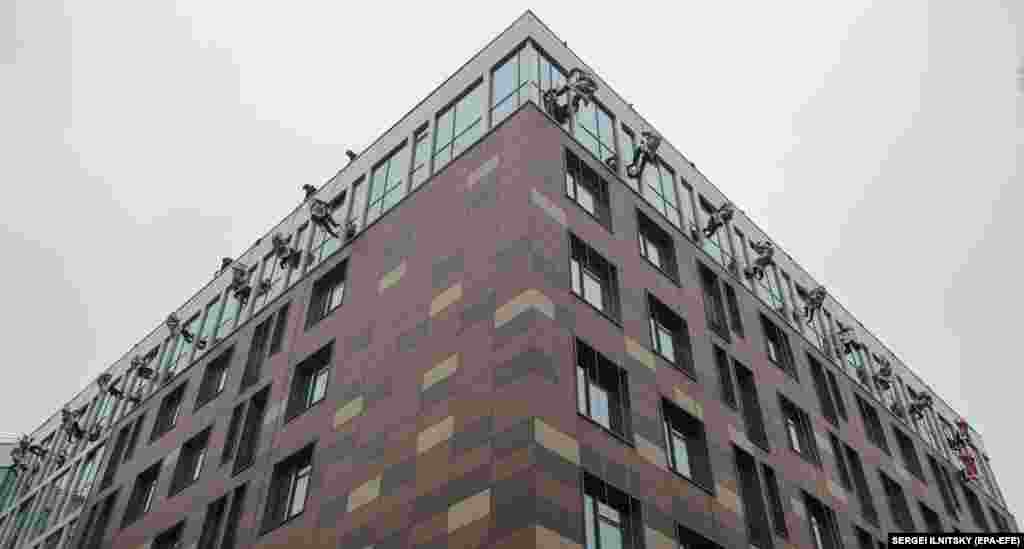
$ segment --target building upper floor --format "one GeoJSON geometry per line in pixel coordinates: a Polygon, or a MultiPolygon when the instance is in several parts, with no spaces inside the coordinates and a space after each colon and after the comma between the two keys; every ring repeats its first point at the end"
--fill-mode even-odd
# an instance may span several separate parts
{"type": "MultiPolygon", "coordinates": [[[[525,102],[536,102],[609,171],[616,181],[629,187],[685,239],[700,248],[813,345],[949,462],[960,468],[960,451],[956,444],[960,415],[832,296],[813,291],[821,286],[736,206],[731,216],[721,215],[728,200],[666,136],[653,148],[650,136],[658,132],[628,101],[617,94],[531,12],[527,12],[360,154],[350,154],[347,165],[318,189],[310,188],[305,198],[297,188],[294,208],[239,256],[211,262],[217,275],[103,372],[100,381],[83,389],[29,435],[42,452],[29,456],[16,493],[0,516],[75,466],[76,493],[85,498],[95,475],[95,457],[118,421],[188,367],[210,352],[286,290],[313,272],[325,259],[376,222],[525,102]],[[558,106],[570,105],[574,91],[555,97],[550,92],[577,89],[581,76],[574,69],[586,70],[596,87],[569,113],[545,106],[547,96],[558,106]],[[312,220],[310,199],[321,200],[336,225],[322,225],[312,220]],[[635,173],[644,150],[650,153],[640,173],[635,173]]],[[[980,434],[970,429],[970,444],[981,457],[977,483],[984,494],[1003,509],[1006,504],[986,462],[988,457],[980,434]]]]}

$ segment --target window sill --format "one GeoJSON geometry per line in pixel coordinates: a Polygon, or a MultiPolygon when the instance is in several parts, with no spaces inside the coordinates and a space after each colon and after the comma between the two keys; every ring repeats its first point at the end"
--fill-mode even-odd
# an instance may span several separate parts
{"type": "Polygon", "coordinates": [[[278,529],[286,526],[293,521],[296,520],[304,515],[304,509],[303,511],[274,524],[262,528],[259,535],[262,536],[268,534],[278,529]]]}
{"type": "Polygon", "coordinates": [[[683,374],[692,381],[697,384],[698,380],[695,372],[680,365],[676,362],[669,360],[655,350],[646,347],[643,347],[654,355],[658,361],[668,365],[670,368],[683,374]]]}
{"type": "Polygon", "coordinates": [[[664,269],[653,263],[651,260],[641,253],[640,255],[645,263],[653,269],[658,272],[670,281],[674,285],[677,287],[682,288],[680,281],[674,276],[664,269]]]}
{"type": "Polygon", "coordinates": [[[731,345],[732,341],[731,335],[729,329],[724,327],[709,323],[708,326],[709,331],[714,334],[720,339],[726,343],[731,345]]]}
{"type": "Polygon", "coordinates": [[[602,310],[598,308],[582,297],[570,289],[570,294],[578,301],[582,303],[615,325],[621,330],[623,327],[619,320],[602,310]]]}
{"type": "Polygon", "coordinates": [[[623,444],[631,448],[635,448],[635,444],[625,437],[625,436],[605,427],[588,416],[578,411],[577,410],[577,415],[584,420],[623,444]]]}
{"type": "Polygon", "coordinates": [[[338,305],[326,312],[320,317],[307,323],[304,331],[308,331],[319,324],[324,320],[331,316],[336,311],[342,307],[343,303],[338,305]]]}
{"type": "Polygon", "coordinates": [[[284,421],[284,425],[288,425],[290,423],[294,420],[299,418],[305,415],[309,411],[317,407],[321,403],[326,399],[322,398],[317,401],[311,404],[307,407],[287,415],[284,421]]]}
{"type": "Polygon", "coordinates": [[[676,470],[670,466],[669,470],[673,475],[686,481],[690,484],[712,496],[715,496],[715,492],[713,488],[705,485],[695,480],[680,473],[676,470]]]}
{"type": "MultiPolygon", "coordinates": [[[[563,196],[579,210],[611,234],[614,234],[611,224],[611,219],[605,220],[602,219],[595,214],[588,211],[576,200],[574,198],[563,192],[563,196]]],[[[607,207],[610,213],[610,203],[607,207]]]]}
{"type": "Polygon", "coordinates": [[[193,411],[193,415],[194,414],[210,403],[217,399],[224,392],[222,388],[222,390],[200,402],[197,401],[196,405],[193,411]]]}

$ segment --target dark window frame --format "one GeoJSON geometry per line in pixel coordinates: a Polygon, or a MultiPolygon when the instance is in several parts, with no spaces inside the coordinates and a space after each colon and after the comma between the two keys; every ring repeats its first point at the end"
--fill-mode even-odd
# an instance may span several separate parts
{"type": "Polygon", "coordinates": [[[692,343],[688,324],[683,316],[656,297],[653,293],[647,292],[647,299],[649,339],[653,353],[660,359],[670,364],[676,369],[695,379],[696,374],[692,343]],[[667,333],[671,341],[672,349],[672,357],[667,356],[661,338],[663,334],[661,330],[667,333]]]}
{"type": "Polygon", "coordinates": [[[609,231],[613,233],[609,183],[581,158],[566,147],[563,157],[564,162],[563,169],[565,180],[564,195],[588,216],[609,231]],[[580,200],[580,187],[591,197],[593,212],[580,200]]]}
{"type": "Polygon", "coordinates": [[[709,330],[728,342],[731,342],[730,323],[726,309],[727,307],[721,286],[720,278],[714,270],[701,261],[697,259],[697,268],[702,290],[705,316],[709,330]]]}
{"type": "Polygon", "coordinates": [[[198,433],[185,442],[181,447],[172,477],[168,498],[173,497],[198,481],[202,474],[209,456],[209,445],[212,428],[212,424],[198,433]]]}
{"type": "Polygon", "coordinates": [[[333,315],[333,313],[344,305],[346,295],[348,291],[348,277],[349,259],[345,258],[313,283],[306,325],[307,330],[315,326],[325,319],[333,315]]]}
{"type": "Polygon", "coordinates": [[[799,382],[795,358],[790,341],[785,331],[763,313],[759,313],[765,340],[765,352],[770,362],[777,366],[795,380],[799,382]]]}
{"type": "Polygon", "coordinates": [[[732,368],[730,364],[730,358],[725,350],[717,345],[713,344],[713,354],[718,375],[719,387],[719,394],[720,398],[726,406],[735,411],[740,411],[740,405],[735,382],[732,375],[732,368]]]}
{"type": "Polygon", "coordinates": [[[637,236],[640,254],[644,261],[671,281],[676,285],[680,285],[678,261],[675,249],[675,241],[670,232],[664,229],[638,208],[636,208],[637,236]],[[657,250],[658,264],[651,259],[649,250],[652,246],[657,250]]]}
{"type": "Polygon", "coordinates": [[[185,392],[189,381],[185,381],[180,384],[170,391],[167,394],[161,401],[160,407],[156,419],[154,423],[149,442],[152,443],[174,429],[177,425],[184,402],[185,392]]]}
{"type": "Polygon", "coordinates": [[[628,373],[623,369],[583,340],[576,338],[574,346],[575,378],[577,405],[577,412],[579,416],[596,425],[606,432],[629,445],[633,444],[628,377],[628,373]],[[607,398],[608,426],[604,425],[599,418],[593,417],[594,397],[592,393],[594,384],[600,387],[607,398]],[[581,375],[587,380],[581,379],[581,375]]]}
{"type": "Polygon", "coordinates": [[[197,394],[193,413],[221,395],[226,387],[227,380],[230,369],[234,351],[234,345],[219,354],[206,365],[197,394]]]}
{"type": "Polygon", "coordinates": [[[859,409],[867,440],[873,445],[883,451],[887,456],[891,457],[891,451],[886,438],[883,424],[877,409],[858,393],[855,393],[855,399],[859,409]]]}
{"type": "Polygon", "coordinates": [[[621,307],[617,268],[601,254],[576,235],[570,231],[569,236],[570,262],[570,293],[615,324],[620,326],[621,318],[621,307]],[[594,304],[588,297],[589,291],[586,283],[587,279],[595,282],[600,286],[601,302],[601,308],[594,304]]]}
{"type": "Polygon", "coordinates": [[[314,464],[315,443],[311,443],[275,464],[272,470],[261,527],[261,533],[265,534],[303,515],[307,507],[311,490],[314,471],[314,464]],[[296,498],[299,491],[300,485],[302,497],[301,509],[295,511],[296,498]]]}
{"type": "Polygon", "coordinates": [[[783,394],[779,392],[779,403],[782,414],[787,440],[791,449],[807,462],[820,468],[822,467],[822,462],[817,444],[816,436],[809,415],[801,408],[783,394]]]}
{"type": "Polygon", "coordinates": [[[326,399],[331,373],[334,356],[334,340],[331,340],[328,344],[315,351],[296,365],[293,370],[285,419],[286,423],[296,418],[326,399]],[[319,379],[323,379],[323,387],[322,392],[317,399],[315,391],[319,379]]]}
{"type": "Polygon", "coordinates": [[[714,479],[705,425],[700,419],[693,416],[666,397],[662,397],[660,410],[667,461],[671,471],[710,493],[714,490],[714,479]],[[676,454],[674,441],[677,433],[684,440],[687,471],[682,471],[676,454]]]}
{"type": "Polygon", "coordinates": [[[125,509],[121,529],[126,528],[136,522],[151,511],[153,502],[155,498],[163,462],[162,458],[145,469],[136,476],[132,491],[125,509]]]}

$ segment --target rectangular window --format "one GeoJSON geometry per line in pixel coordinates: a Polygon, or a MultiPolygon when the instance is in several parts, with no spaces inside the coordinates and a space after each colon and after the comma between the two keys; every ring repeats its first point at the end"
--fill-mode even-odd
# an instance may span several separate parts
{"type": "Polygon", "coordinates": [[[964,485],[963,490],[966,501],[974,522],[983,532],[991,532],[990,526],[986,518],[981,504],[977,496],[972,489],[964,485]]]}
{"type": "Polygon", "coordinates": [[[218,297],[208,304],[202,319],[202,324],[197,336],[208,344],[202,349],[197,348],[196,355],[196,359],[204,355],[205,351],[211,348],[216,341],[215,337],[217,328],[219,324],[219,316],[221,312],[222,305],[221,301],[218,297]]]}
{"type": "Polygon", "coordinates": [[[433,160],[435,172],[439,171],[453,159],[475,142],[484,133],[484,123],[482,119],[485,98],[485,87],[478,81],[459,99],[438,115],[435,126],[435,133],[434,156],[433,160]]]}
{"type": "Polygon", "coordinates": [[[261,375],[262,364],[266,354],[266,349],[270,330],[273,320],[273,316],[269,316],[255,327],[249,349],[239,391],[242,392],[254,384],[260,379],[261,375]]]}
{"type": "MultiPolygon", "coordinates": [[[[164,367],[168,377],[175,375],[179,370],[188,364],[191,356],[194,344],[186,340],[184,336],[179,334],[169,345],[169,350],[166,355],[166,359],[164,367]]],[[[196,314],[186,322],[182,323],[181,331],[193,334],[197,333],[196,329],[200,319],[200,315],[196,314]]]]}
{"type": "Polygon", "coordinates": [[[725,351],[716,345],[713,345],[713,352],[719,379],[721,397],[724,403],[729,407],[735,410],[739,410],[735,386],[732,379],[731,370],[729,364],[729,359],[725,351]]]}
{"type": "Polygon", "coordinates": [[[943,528],[938,514],[922,502],[919,502],[919,507],[928,532],[937,533],[943,532],[943,528]]]}
{"type": "Polygon", "coordinates": [[[738,362],[734,361],[736,373],[737,386],[739,390],[743,416],[747,435],[750,440],[767,451],[770,447],[764,422],[763,413],[760,405],[754,376],[752,372],[738,362]]]}
{"type": "Polygon", "coordinates": [[[313,445],[310,445],[281,462],[274,467],[267,499],[267,508],[263,523],[263,532],[268,531],[299,515],[304,511],[312,472],[313,445]]]}
{"type": "Polygon", "coordinates": [[[183,383],[166,395],[162,401],[153,429],[150,440],[152,442],[175,427],[181,411],[185,390],[187,383],[183,383]]]}
{"type": "Polygon", "coordinates": [[[673,173],[666,163],[657,158],[652,162],[648,163],[644,170],[642,177],[641,195],[649,203],[673,225],[681,229],[683,216],[680,211],[679,202],[673,173]]]}
{"type": "Polygon", "coordinates": [[[838,381],[834,372],[830,370],[826,370],[826,375],[831,391],[831,392],[839,417],[846,421],[848,420],[847,412],[838,381]]]}
{"type": "Polygon", "coordinates": [[[311,247],[306,259],[309,271],[311,271],[325,260],[330,257],[343,246],[340,239],[333,236],[324,229],[318,225],[314,224],[313,230],[311,247]]]}
{"type": "Polygon", "coordinates": [[[725,308],[718,277],[711,269],[698,261],[698,269],[702,285],[704,305],[708,327],[715,333],[727,341],[730,341],[729,328],[725,308]]]}
{"type": "Polygon", "coordinates": [[[333,350],[333,341],[332,341],[296,366],[292,382],[287,414],[288,421],[323,400],[326,394],[333,350]]]}
{"type": "Polygon", "coordinates": [[[239,443],[233,471],[234,476],[248,468],[254,462],[260,439],[260,434],[269,394],[269,386],[253,396],[249,404],[239,443]]]}
{"type": "Polygon", "coordinates": [[[903,532],[914,532],[915,528],[903,489],[899,484],[880,471],[879,473],[884,491],[886,495],[892,516],[897,529],[903,532]]]}
{"type": "Polygon", "coordinates": [[[416,189],[426,181],[430,174],[428,162],[429,161],[430,133],[426,125],[424,125],[415,132],[413,139],[414,144],[413,149],[413,154],[411,178],[411,189],[416,189]]]}
{"type": "Polygon", "coordinates": [[[766,464],[762,464],[762,473],[768,502],[771,508],[772,514],[772,520],[776,534],[783,538],[788,538],[788,529],[786,524],[784,508],[782,502],[781,493],[777,478],[773,469],[766,464]]]}
{"type": "Polygon", "coordinates": [[[955,498],[955,494],[953,486],[946,471],[935,458],[929,455],[928,458],[933,474],[939,487],[940,494],[943,500],[944,505],[948,514],[954,518],[958,517],[959,502],[955,498]]]}
{"type": "Polygon", "coordinates": [[[829,435],[832,452],[835,459],[839,478],[842,486],[848,491],[853,491],[852,479],[844,457],[842,445],[836,435],[830,432],[829,435]]]}
{"type": "Polygon", "coordinates": [[[641,256],[645,258],[648,262],[675,282],[679,283],[674,240],[667,232],[637,209],[638,235],[641,256]]]}
{"type": "Polygon", "coordinates": [[[722,285],[724,289],[730,320],[730,325],[734,333],[741,338],[744,337],[744,332],[741,314],[737,295],[732,285],[723,281],[722,285]]]}
{"type": "Polygon", "coordinates": [[[361,178],[352,184],[351,202],[351,206],[347,220],[352,222],[359,231],[363,226],[363,216],[366,205],[366,185],[364,179],[361,178]]]}
{"type": "Polygon", "coordinates": [[[276,313],[273,331],[270,337],[270,345],[269,356],[272,356],[281,351],[285,333],[289,319],[288,315],[290,307],[290,303],[286,303],[278,309],[276,313]]]}
{"type": "Polygon", "coordinates": [[[862,515],[868,522],[877,527],[879,524],[877,511],[869,487],[863,465],[857,452],[847,445],[844,444],[846,458],[854,484],[856,494],[859,500],[862,515]]]}
{"type": "Polygon", "coordinates": [[[566,195],[603,226],[611,230],[611,216],[608,185],[601,177],[584,162],[571,152],[566,149],[565,156],[566,165],[565,182],[565,189],[566,195]]]}
{"type": "Polygon", "coordinates": [[[408,171],[406,146],[404,142],[386,158],[373,168],[370,183],[369,203],[367,213],[367,224],[371,223],[395,206],[406,195],[406,178],[408,171]]]}
{"type": "Polygon", "coordinates": [[[283,267],[280,260],[275,253],[272,252],[265,257],[263,261],[263,267],[260,278],[254,293],[255,295],[254,311],[260,311],[265,305],[271,301],[284,290],[285,280],[288,270],[287,263],[283,267]]]}
{"type": "Polygon", "coordinates": [[[224,390],[233,353],[234,347],[231,347],[223,352],[213,360],[208,363],[204,372],[197,395],[196,408],[197,410],[218,396],[224,390]]]}
{"type": "MultiPolygon", "coordinates": [[[[723,226],[717,229],[711,237],[704,236],[702,232],[699,244],[703,250],[724,268],[728,268],[732,258],[729,248],[729,235],[727,227],[723,226]]],[[[708,221],[718,208],[712,205],[702,196],[698,196],[699,211],[700,217],[696,230],[701,231],[707,226],[708,221]]]]}
{"type": "Polygon", "coordinates": [[[207,457],[209,437],[211,428],[207,428],[186,442],[181,449],[172,480],[169,497],[173,496],[198,480],[201,474],[207,457]]]}
{"type": "Polygon", "coordinates": [[[799,379],[796,369],[794,358],[788,337],[784,331],[766,317],[762,313],[760,317],[766,340],[766,350],[769,360],[795,379],[799,379]]]}
{"type": "Polygon", "coordinates": [[[311,298],[309,314],[307,321],[307,329],[329,315],[342,304],[346,286],[348,260],[340,263],[319,279],[314,284],[311,298]]]}
{"type": "Polygon", "coordinates": [[[815,549],[842,549],[839,533],[838,526],[833,510],[806,492],[803,492],[804,502],[807,512],[807,516],[812,544],[815,549]]]}
{"type": "Polygon", "coordinates": [[[739,496],[743,503],[744,512],[742,516],[746,519],[748,537],[750,545],[759,549],[773,549],[772,532],[765,506],[757,470],[756,462],[754,458],[734,445],[733,450],[739,488],[739,496]]]}
{"type": "Polygon", "coordinates": [[[131,497],[128,502],[122,524],[122,529],[133,523],[147,513],[151,509],[162,463],[162,461],[158,461],[138,475],[136,479],[131,497]]]}
{"type": "Polygon", "coordinates": [[[132,432],[132,426],[129,424],[121,428],[118,435],[110,456],[107,461],[107,468],[102,478],[100,485],[100,490],[110,486],[116,474],[118,467],[121,463],[121,458],[132,432]]]}
{"type": "Polygon", "coordinates": [[[585,472],[583,503],[585,544],[586,549],[642,549],[643,529],[640,514],[640,505],[638,501],[596,477],[585,472]]]}
{"type": "Polygon", "coordinates": [[[809,415],[789,400],[780,394],[779,400],[790,448],[799,454],[808,462],[820,467],[821,463],[816,441],[809,415]]]}
{"type": "Polygon", "coordinates": [[[610,158],[615,156],[614,137],[613,133],[614,125],[611,115],[600,105],[593,101],[588,104],[580,104],[573,130],[574,135],[578,141],[598,159],[603,162],[610,158]]]}
{"type": "Polygon", "coordinates": [[[825,374],[825,371],[821,363],[808,354],[807,357],[814,386],[820,405],[823,417],[838,428],[838,417],[830,386],[825,374]]]}
{"type": "Polygon", "coordinates": [[[664,398],[662,404],[666,442],[670,466],[674,471],[710,491],[714,486],[705,430],[703,423],[664,398]]]}
{"type": "Polygon", "coordinates": [[[216,546],[227,508],[228,495],[225,495],[211,503],[207,507],[202,529],[196,549],[216,549],[216,546]]]}
{"type": "Polygon", "coordinates": [[[100,549],[115,505],[118,494],[117,489],[102,502],[94,505],[91,512],[82,536],[82,542],[80,546],[83,549],[100,549]]]}
{"type": "MultiPolygon", "coordinates": [[[[215,340],[221,340],[227,337],[235,327],[243,308],[241,303],[233,291],[229,290],[225,297],[225,302],[218,321],[215,336],[215,340]]],[[[250,270],[249,277],[245,283],[247,284],[253,274],[250,270]]]]}
{"type": "Polygon", "coordinates": [[[571,287],[573,292],[582,299],[617,322],[619,311],[617,269],[595,251],[574,235],[570,235],[571,258],[570,263],[571,287]]]}
{"type": "Polygon", "coordinates": [[[225,527],[224,533],[221,542],[220,549],[234,549],[237,543],[238,531],[241,517],[244,510],[245,499],[247,488],[247,484],[243,484],[235,489],[232,496],[231,505],[225,527]]]}
{"type": "Polygon", "coordinates": [[[181,539],[185,524],[183,520],[168,530],[166,530],[157,536],[150,547],[150,549],[180,549],[181,539]]]}
{"type": "Polygon", "coordinates": [[[627,373],[582,341],[576,339],[578,412],[623,438],[630,439],[629,410],[627,373]]]}
{"type": "Polygon", "coordinates": [[[671,309],[655,298],[652,294],[648,294],[649,320],[652,346],[657,354],[684,372],[694,375],[694,367],[691,343],[687,323],[671,309]]]}
{"type": "Polygon", "coordinates": [[[926,482],[924,476],[924,472],[911,438],[894,425],[892,427],[901,455],[902,461],[913,475],[923,482],[926,482]]]}
{"type": "Polygon", "coordinates": [[[865,401],[860,395],[855,395],[856,401],[861,414],[868,440],[874,445],[885,452],[886,454],[892,456],[886,439],[881,421],[876,409],[865,401]]]}
{"type": "Polygon", "coordinates": [[[230,420],[227,433],[226,433],[224,446],[222,451],[221,462],[222,465],[228,462],[232,458],[235,447],[240,432],[242,421],[247,403],[241,403],[234,407],[230,420]]]}

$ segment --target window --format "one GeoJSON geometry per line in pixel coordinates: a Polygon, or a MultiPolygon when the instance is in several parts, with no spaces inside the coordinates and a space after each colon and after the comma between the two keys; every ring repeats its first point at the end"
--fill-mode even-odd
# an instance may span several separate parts
{"type": "Polygon", "coordinates": [[[726,405],[735,410],[739,410],[735,386],[732,379],[728,356],[724,350],[713,344],[713,353],[715,358],[719,379],[721,398],[726,405]]]}
{"type": "Polygon", "coordinates": [[[658,300],[652,295],[648,293],[648,305],[650,313],[650,325],[652,346],[657,354],[680,369],[694,376],[694,368],[690,338],[686,322],[673,311],[658,300]]]}
{"type": "Polygon", "coordinates": [[[968,505],[969,510],[976,525],[980,527],[981,531],[988,532],[991,530],[978,497],[970,488],[965,485],[963,487],[964,495],[968,505]]]}
{"type": "Polygon", "coordinates": [[[485,99],[485,86],[478,82],[458,100],[438,115],[435,127],[434,162],[435,172],[440,170],[455,157],[465,150],[483,134],[484,124],[482,118],[485,99]]]}
{"type": "Polygon", "coordinates": [[[816,440],[810,418],[807,413],[780,394],[779,399],[788,440],[791,449],[802,456],[806,461],[820,467],[821,463],[816,440]]]}
{"type": "Polygon", "coordinates": [[[232,549],[236,546],[238,530],[241,517],[244,510],[245,499],[247,488],[247,484],[243,484],[235,489],[232,496],[231,505],[225,526],[225,530],[221,542],[220,549],[232,549]]]}
{"type": "Polygon", "coordinates": [[[852,479],[844,457],[842,445],[836,435],[830,432],[829,435],[832,452],[835,459],[841,485],[848,491],[853,491],[852,479]]]}
{"type": "Polygon", "coordinates": [[[877,527],[879,523],[878,516],[869,487],[863,465],[857,452],[849,446],[844,444],[846,458],[854,484],[856,494],[859,500],[862,515],[868,522],[877,527]]]}
{"type": "Polygon", "coordinates": [[[630,435],[627,373],[582,341],[576,339],[578,412],[619,436],[629,439],[630,435]]]}
{"type": "Polygon", "coordinates": [[[313,269],[325,260],[331,256],[342,247],[342,240],[333,236],[324,229],[315,223],[313,229],[311,248],[307,257],[307,261],[309,266],[309,270],[313,269]]]}
{"type": "Polygon", "coordinates": [[[234,348],[232,347],[223,352],[218,356],[207,364],[198,392],[196,405],[196,409],[198,409],[215,398],[222,392],[225,387],[227,377],[234,348]]]}
{"type": "Polygon", "coordinates": [[[905,532],[914,532],[915,528],[905,496],[902,487],[882,472],[879,472],[885,494],[886,494],[893,519],[898,530],[905,532]]]}
{"type": "Polygon", "coordinates": [[[144,515],[151,509],[162,463],[162,461],[159,461],[138,475],[136,479],[131,497],[129,500],[126,508],[122,526],[124,528],[131,524],[144,515]]]}
{"type": "Polygon", "coordinates": [[[273,331],[270,337],[270,348],[269,355],[272,356],[279,352],[282,348],[283,341],[289,318],[288,315],[290,307],[290,303],[286,303],[277,311],[273,331]]]}
{"type": "Polygon", "coordinates": [[[788,529],[786,524],[784,508],[782,502],[781,493],[777,478],[773,469],[766,464],[762,464],[762,474],[764,482],[767,499],[771,507],[772,515],[772,520],[776,534],[783,538],[788,538],[788,529]]]}
{"type": "Polygon", "coordinates": [[[823,417],[838,428],[838,417],[836,408],[829,382],[826,377],[825,371],[820,362],[809,355],[807,357],[810,368],[811,375],[820,405],[823,417]]]}
{"type": "MultiPolygon", "coordinates": [[[[282,266],[280,260],[275,253],[270,253],[264,259],[264,264],[260,282],[255,292],[256,296],[255,298],[254,311],[259,311],[265,305],[271,301],[284,290],[285,284],[285,278],[288,273],[288,263],[282,266]]],[[[290,239],[287,245],[291,245],[290,239]]]]}
{"type": "Polygon", "coordinates": [[[767,318],[765,315],[761,314],[760,317],[766,340],[766,350],[769,360],[778,366],[795,379],[799,379],[797,373],[793,355],[788,338],[784,331],[767,318]]]}
{"type": "Polygon", "coordinates": [[[705,311],[709,328],[725,340],[730,340],[728,323],[718,277],[706,266],[698,261],[698,269],[702,285],[705,311]]]}
{"type": "Polygon", "coordinates": [[[260,379],[262,363],[265,357],[268,338],[273,319],[272,317],[267,317],[255,327],[250,345],[242,378],[240,388],[240,392],[256,383],[260,379]]]}
{"type": "Polygon", "coordinates": [[[855,395],[856,401],[862,417],[868,440],[874,445],[889,455],[891,454],[877,410],[873,406],[869,404],[859,395],[855,395]]]}
{"type": "MultiPolygon", "coordinates": [[[[173,376],[182,367],[188,364],[193,350],[193,343],[188,342],[180,333],[169,345],[169,350],[166,355],[166,359],[164,368],[168,376],[173,376]]],[[[193,334],[197,333],[196,328],[201,316],[198,314],[193,316],[190,320],[182,324],[181,331],[193,334]]]]}
{"type": "Polygon", "coordinates": [[[209,437],[211,428],[207,427],[206,429],[193,437],[182,446],[172,481],[169,496],[173,496],[199,479],[207,457],[209,437]]]}
{"type": "Polygon", "coordinates": [[[834,372],[830,370],[826,370],[826,374],[839,417],[846,421],[848,418],[844,400],[841,393],[837,378],[834,372]]]}
{"type": "Polygon", "coordinates": [[[305,507],[312,470],[313,445],[310,445],[275,466],[273,472],[268,495],[267,509],[263,524],[263,530],[268,531],[301,514],[305,507]]]}
{"type": "Polygon", "coordinates": [[[291,393],[288,406],[287,419],[291,419],[318,403],[325,397],[327,388],[333,349],[333,341],[296,366],[292,382],[291,393]]]}
{"type": "Polygon", "coordinates": [[[842,545],[834,512],[828,507],[806,492],[803,492],[804,502],[807,512],[808,522],[812,543],[815,549],[840,549],[842,545]]]}
{"type": "Polygon", "coordinates": [[[576,123],[574,127],[574,134],[577,140],[598,159],[603,162],[615,156],[614,137],[613,133],[614,125],[611,115],[600,105],[593,101],[588,104],[580,104],[579,111],[576,115],[576,123]]]}
{"type": "Polygon", "coordinates": [[[927,529],[927,531],[935,533],[943,532],[942,525],[938,514],[922,502],[919,502],[919,507],[927,529]]]}
{"type": "Polygon", "coordinates": [[[216,545],[227,507],[228,496],[226,495],[210,503],[207,507],[202,529],[196,549],[216,549],[216,545]]]}
{"type": "Polygon", "coordinates": [[[652,265],[669,277],[674,282],[679,283],[674,241],[668,233],[637,209],[638,237],[641,255],[652,265]]]}
{"type": "Polygon", "coordinates": [[[734,333],[741,338],[744,337],[744,332],[741,314],[737,295],[732,285],[723,281],[722,285],[724,289],[730,320],[730,325],[734,333]]]}
{"type": "Polygon", "coordinates": [[[228,462],[232,457],[240,430],[242,421],[247,403],[242,403],[234,407],[230,420],[227,433],[226,433],[224,446],[222,450],[221,463],[222,465],[228,462]]]}
{"type": "Polygon", "coordinates": [[[773,549],[772,532],[766,511],[757,470],[756,462],[754,458],[737,447],[733,446],[734,457],[738,480],[739,494],[744,510],[743,516],[746,520],[748,537],[751,546],[761,549],[773,549]]]}
{"type": "Polygon", "coordinates": [[[939,486],[939,490],[946,510],[949,515],[955,518],[958,516],[959,502],[956,498],[955,492],[947,471],[939,463],[935,458],[929,455],[928,458],[933,474],[939,486]]]}
{"type": "Polygon", "coordinates": [[[330,314],[342,304],[346,285],[348,260],[340,263],[314,283],[312,294],[309,314],[307,322],[307,328],[311,327],[330,314]]]}
{"type": "Polygon", "coordinates": [[[640,518],[640,503],[612,486],[585,472],[584,479],[584,493],[583,500],[585,544],[586,549],[642,549],[643,530],[640,518]]]}
{"type": "Polygon", "coordinates": [[[109,486],[112,482],[119,466],[121,462],[121,458],[132,432],[132,426],[129,424],[121,428],[118,435],[107,462],[107,467],[102,478],[100,485],[101,490],[109,486]]]}
{"type": "Polygon", "coordinates": [[[549,60],[544,54],[539,52],[532,43],[526,43],[522,48],[494,69],[492,76],[493,95],[492,100],[492,126],[496,125],[528,100],[532,100],[536,105],[541,106],[540,96],[545,90],[559,87],[565,84],[566,78],[562,71],[549,60]]]}
{"type": "MultiPolygon", "coordinates": [[[[235,296],[234,291],[228,291],[225,297],[225,302],[218,321],[215,336],[216,341],[226,338],[234,328],[238,319],[241,315],[243,307],[239,300],[235,296]]],[[[250,271],[246,284],[251,278],[254,271],[250,271]]]]}
{"type": "Polygon", "coordinates": [[[570,235],[571,258],[570,263],[571,287],[575,294],[616,321],[618,320],[618,298],[617,269],[574,235],[570,235]]]}
{"type": "Polygon", "coordinates": [[[406,146],[404,142],[373,169],[370,182],[369,204],[367,212],[367,224],[371,223],[395,206],[406,195],[406,178],[408,171],[406,146]]]}
{"type": "Polygon", "coordinates": [[[205,310],[206,311],[202,319],[202,325],[199,330],[198,337],[206,341],[208,345],[201,349],[197,349],[196,354],[196,358],[203,356],[206,350],[210,349],[215,342],[215,337],[221,311],[221,307],[222,303],[218,297],[208,304],[205,310]]]}
{"type": "Polygon", "coordinates": [[[185,390],[187,383],[182,383],[165,397],[162,401],[152,432],[150,442],[154,441],[161,436],[175,427],[177,421],[181,410],[185,390]]]}
{"type": "Polygon", "coordinates": [[[79,546],[83,549],[100,549],[119,492],[116,490],[99,503],[95,504],[90,512],[90,515],[82,535],[82,542],[79,546]]]}
{"type": "Polygon", "coordinates": [[[153,549],[180,549],[181,539],[185,523],[181,522],[158,535],[154,540],[150,548],[153,549]]]}
{"type": "Polygon", "coordinates": [[[238,445],[233,474],[237,474],[247,468],[253,463],[259,444],[260,434],[269,394],[269,386],[255,395],[250,401],[238,445]]]}
{"type": "Polygon", "coordinates": [[[673,225],[678,228],[682,227],[682,215],[680,211],[674,179],[674,175],[667,164],[656,158],[645,167],[642,177],[643,183],[641,193],[646,200],[673,225]]]}
{"type": "Polygon", "coordinates": [[[663,399],[662,406],[666,443],[670,465],[674,471],[710,491],[714,485],[704,425],[700,421],[667,400],[663,399]]]}
{"type": "Polygon", "coordinates": [[[923,482],[926,482],[924,476],[924,472],[913,443],[909,436],[907,435],[898,428],[893,426],[893,432],[897,441],[897,445],[900,449],[901,457],[908,470],[916,477],[923,482]]]}
{"type": "Polygon", "coordinates": [[[565,155],[566,162],[565,189],[567,196],[605,227],[611,230],[611,216],[608,189],[608,184],[597,173],[570,151],[566,150],[565,155]]]}
{"type": "Polygon", "coordinates": [[[737,385],[739,390],[743,416],[747,435],[750,440],[766,451],[770,448],[769,444],[762,411],[759,402],[755,379],[752,372],[734,360],[737,385]]]}
{"type": "Polygon", "coordinates": [[[366,185],[362,177],[352,185],[352,205],[348,216],[348,220],[353,222],[357,228],[357,230],[363,226],[362,222],[363,218],[364,210],[366,206],[366,185]]]}
{"type": "Polygon", "coordinates": [[[430,142],[430,132],[425,124],[415,132],[413,139],[414,144],[413,149],[413,154],[411,178],[411,189],[416,189],[426,181],[430,174],[428,162],[430,142]]]}
{"type": "Polygon", "coordinates": [[[135,450],[137,446],[139,436],[146,416],[145,411],[134,420],[131,435],[126,446],[123,456],[122,463],[126,463],[132,459],[135,450]]]}

